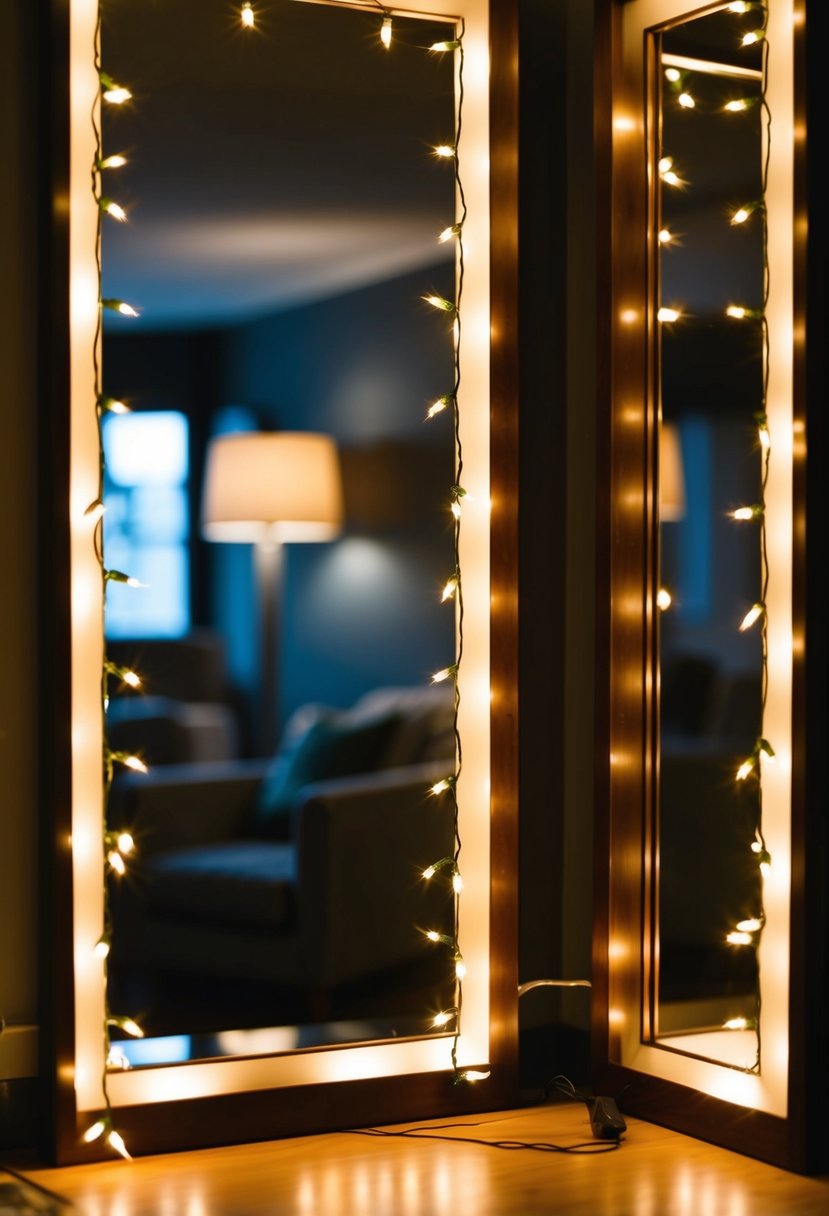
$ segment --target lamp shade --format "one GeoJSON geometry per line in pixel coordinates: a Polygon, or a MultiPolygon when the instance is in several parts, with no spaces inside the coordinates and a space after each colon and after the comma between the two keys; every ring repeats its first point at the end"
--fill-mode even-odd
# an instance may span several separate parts
{"type": "Polygon", "coordinates": [[[333,538],[342,527],[343,508],[339,464],[335,441],[328,435],[302,432],[258,433],[227,434],[213,439],[208,446],[202,512],[202,530],[206,540],[228,542],[297,542],[324,541],[333,538]]]}
{"type": "Polygon", "coordinates": [[[685,483],[680,438],[678,427],[672,423],[661,422],[659,428],[659,513],[661,522],[674,522],[684,518],[686,511],[685,483]]]}

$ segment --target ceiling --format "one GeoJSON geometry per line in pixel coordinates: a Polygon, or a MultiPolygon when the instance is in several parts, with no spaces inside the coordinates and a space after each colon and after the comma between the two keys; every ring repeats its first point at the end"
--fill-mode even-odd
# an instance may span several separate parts
{"type": "Polygon", "coordinates": [[[429,265],[452,254],[435,237],[454,217],[453,162],[434,157],[431,145],[453,141],[454,115],[452,56],[429,53],[430,43],[450,35],[446,24],[395,18],[390,50],[380,44],[381,13],[291,0],[255,0],[256,28],[242,29],[238,3],[227,0],[110,0],[104,8],[103,69],[134,93],[127,105],[103,107],[104,154],[127,153],[128,166],[105,173],[104,193],[127,208],[127,225],[103,218],[103,295],[127,300],[139,309],[141,331],[230,324],[269,311],[290,308],[429,265]]]}

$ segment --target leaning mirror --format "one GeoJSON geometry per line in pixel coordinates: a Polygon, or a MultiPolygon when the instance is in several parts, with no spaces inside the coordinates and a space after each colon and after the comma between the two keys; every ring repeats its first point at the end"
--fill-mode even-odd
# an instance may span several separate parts
{"type": "Polygon", "coordinates": [[[69,190],[71,441],[71,802],[65,822],[71,837],[72,982],[57,989],[71,1015],[57,1036],[60,1157],[215,1142],[217,1117],[231,1139],[335,1126],[399,1109],[401,1117],[490,1104],[510,1081],[510,964],[491,981],[489,960],[500,948],[486,926],[512,881],[490,887],[490,798],[497,826],[507,808],[493,746],[510,762],[510,705],[511,623],[489,621],[507,570],[489,571],[490,536],[512,518],[497,447],[489,448],[489,382],[510,342],[500,283],[510,282],[509,255],[489,279],[489,66],[503,80],[485,3],[431,4],[428,13],[322,0],[240,5],[72,0],[67,23],[72,114],[69,190]]]}
{"type": "Polygon", "coordinates": [[[597,1053],[603,1075],[625,1085],[630,1110],[782,1163],[806,1159],[788,1138],[803,1113],[791,1052],[790,945],[803,891],[792,884],[792,858],[802,846],[793,758],[799,746],[792,690],[800,654],[794,644],[794,580],[798,549],[793,523],[793,484],[799,421],[794,378],[794,32],[803,15],[787,0],[690,6],[668,0],[634,0],[615,9],[606,26],[618,69],[607,104],[615,207],[609,250],[614,272],[611,327],[612,379],[608,383],[612,536],[604,612],[610,643],[608,735],[602,741],[600,795],[607,814],[608,905],[599,915],[597,953],[607,985],[597,1003],[597,1053]]]}

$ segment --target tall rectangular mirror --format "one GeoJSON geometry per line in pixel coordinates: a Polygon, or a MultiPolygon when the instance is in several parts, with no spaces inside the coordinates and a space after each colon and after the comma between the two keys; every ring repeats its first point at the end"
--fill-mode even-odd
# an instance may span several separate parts
{"type": "Polygon", "coordinates": [[[597,740],[598,787],[602,814],[597,960],[596,1049],[603,1084],[624,1088],[629,1109],[749,1153],[801,1168],[806,1161],[802,1067],[797,1062],[795,997],[803,896],[800,868],[804,843],[796,766],[803,723],[791,693],[804,652],[797,620],[796,572],[803,553],[793,520],[803,504],[793,493],[803,420],[794,319],[801,307],[795,234],[796,91],[794,61],[805,12],[790,0],[693,6],[668,0],[634,0],[600,7],[606,48],[615,67],[612,89],[602,96],[610,178],[607,243],[612,278],[606,335],[610,359],[606,390],[610,547],[601,592],[607,652],[606,729],[597,740]]]}
{"type": "Polygon", "coordinates": [[[425,12],[334,0],[239,4],[75,0],[52,9],[56,54],[69,86],[68,230],[62,229],[69,275],[67,508],[56,493],[55,517],[70,536],[71,613],[56,620],[71,678],[71,749],[62,760],[71,796],[58,810],[56,873],[61,936],[56,986],[57,1156],[62,1160],[172,1148],[497,1105],[513,1087],[516,995],[514,852],[515,687],[514,552],[513,288],[514,164],[504,151],[514,137],[513,7],[437,0],[425,12]],[[498,394],[499,434],[490,437],[490,392],[498,394]]]}

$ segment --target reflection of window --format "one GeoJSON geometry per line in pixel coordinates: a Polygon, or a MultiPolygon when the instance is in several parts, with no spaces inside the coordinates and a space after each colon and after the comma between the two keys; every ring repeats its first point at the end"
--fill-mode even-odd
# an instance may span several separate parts
{"type": "Polygon", "coordinates": [[[103,435],[106,463],[104,537],[106,567],[124,572],[144,585],[135,588],[110,581],[107,588],[106,633],[110,638],[180,636],[190,627],[189,583],[188,424],[185,415],[172,411],[158,411],[106,416],[103,435]]]}

